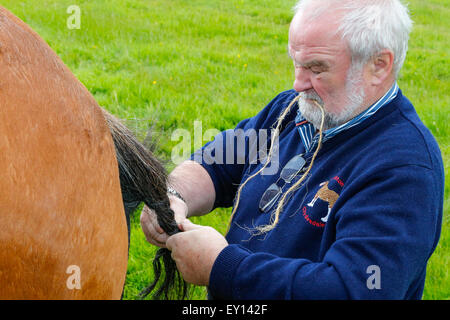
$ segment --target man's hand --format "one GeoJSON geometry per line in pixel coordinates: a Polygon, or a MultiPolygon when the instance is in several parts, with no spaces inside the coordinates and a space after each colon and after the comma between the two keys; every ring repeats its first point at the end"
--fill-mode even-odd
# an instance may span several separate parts
{"type": "Polygon", "coordinates": [[[197,285],[207,286],[209,283],[209,279],[213,264],[219,254],[228,244],[225,238],[217,231],[213,228],[194,224],[186,218],[179,227],[184,231],[169,237],[166,242],[167,248],[172,251],[171,255],[177,265],[178,269],[182,275],[185,281],[197,285]]]}
{"type": "MultiPolygon", "coordinates": [[[[145,205],[141,213],[140,220],[141,226],[144,233],[148,242],[154,245],[161,247],[166,247],[166,241],[169,237],[160,226],[157,220],[157,217],[155,212],[146,206],[145,205]]],[[[175,221],[179,223],[186,219],[188,211],[186,203],[177,197],[172,195],[168,195],[170,202],[170,207],[174,212],[175,221]]]]}

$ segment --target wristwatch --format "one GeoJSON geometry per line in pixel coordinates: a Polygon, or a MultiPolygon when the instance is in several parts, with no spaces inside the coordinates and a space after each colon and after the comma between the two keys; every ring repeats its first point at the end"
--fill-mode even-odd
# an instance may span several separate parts
{"type": "Polygon", "coordinates": [[[180,193],[175,190],[175,189],[170,186],[168,186],[167,189],[167,193],[169,193],[175,196],[181,200],[186,203],[185,199],[182,197],[180,193]]]}

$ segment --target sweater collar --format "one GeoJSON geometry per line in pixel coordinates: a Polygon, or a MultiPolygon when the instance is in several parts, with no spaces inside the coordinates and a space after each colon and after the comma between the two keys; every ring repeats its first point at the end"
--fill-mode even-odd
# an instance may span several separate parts
{"type": "MultiPolygon", "coordinates": [[[[393,100],[397,96],[399,89],[398,85],[395,81],[393,85],[383,96],[367,109],[347,122],[337,127],[331,128],[325,131],[324,132],[322,141],[325,142],[339,133],[358,125],[376,113],[381,108],[393,100]]],[[[296,125],[306,152],[309,152],[314,149],[318,142],[319,137],[316,133],[316,128],[303,117],[298,109],[295,121],[296,125]]]]}

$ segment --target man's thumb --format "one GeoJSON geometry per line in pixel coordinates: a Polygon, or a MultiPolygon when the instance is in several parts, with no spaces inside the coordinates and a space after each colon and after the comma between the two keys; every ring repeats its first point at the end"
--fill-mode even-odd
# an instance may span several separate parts
{"type": "Polygon", "coordinates": [[[193,223],[188,219],[184,219],[179,225],[179,226],[182,231],[188,231],[196,229],[202,226],[193,223]]]}

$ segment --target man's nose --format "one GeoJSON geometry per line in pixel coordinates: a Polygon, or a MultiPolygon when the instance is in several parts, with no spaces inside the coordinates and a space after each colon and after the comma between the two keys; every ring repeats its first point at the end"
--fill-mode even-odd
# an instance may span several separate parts
{"type": "Polygon", "coordinates": [[[297,92],[301,92],[306,91],[310,89],[312,89],[312,85],[310,75],[309,76],[310,71],[302,67],[297,67],[295,70],[295,79],[293,87],[297,92]]]}

